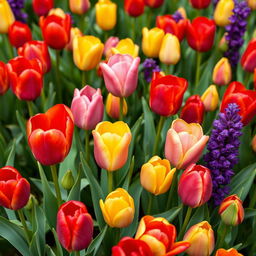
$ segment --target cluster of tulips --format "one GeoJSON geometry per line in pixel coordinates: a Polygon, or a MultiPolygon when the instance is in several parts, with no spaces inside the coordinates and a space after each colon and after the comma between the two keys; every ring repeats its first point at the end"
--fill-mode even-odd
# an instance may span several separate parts
{"type": "Polygon", "coordinates": [[[0,55],[0,156],[0,202],[1,209],[0,224],[0,236],[7,240],[22,255],[170,256],[175,255],[206,256],[229,256],[255,255],[256,215],[256,185],[254,181],[256,174],[255,154],[256,150],[255,120],[256,108],[256,40],[251,30],[254,26],[256,14],[256,1],[221,0],[217,1],[203,0],[152,0],[128,0],[122,1],[100,0],[96,3],[88,0],[71,0],[67,1],[37,0],[23,1],[0,0],[0,44],[4,51],[0,55]],[[17,8],[28,12],[28,24],[17,18],[17,8]]]}

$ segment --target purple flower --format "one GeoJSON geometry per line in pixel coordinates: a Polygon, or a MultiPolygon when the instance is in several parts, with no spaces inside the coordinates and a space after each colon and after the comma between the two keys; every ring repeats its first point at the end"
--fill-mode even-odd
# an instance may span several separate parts
{"type": "Polygon", "coordinates": [[[23,22],[26,22],[27,16],[27,14],[22,12],[23,7],[24,9],[24,4],[25,0],[8,0],[10,6],[12,10],[16,20],[23,22]]]}
{"type": "Polygon", "coordinates": [[[150,59],[146,59],[143,63],[144,78],[146,81],[146,82],[150,83],[151,81],[153,72],[160,72],[161,70],[159,66],[158,66],[156,61],[154,59],[148,58],[150,59]]]}
{"type": "Polygon", "coordinates": [[[242,134],[241,130],[242,130],[243,125],[241,121],[241,117],[238,113],[239,111],[238,104],[232,103],[225,109],[225,113],[220,113],[217,119],[213,123],[213,129],[207,146],[208,152],[204,157],[204,161],[206,162],[206,166],[211,170],[213,185],[213,190],[212,197],[215,205],[219,205],[225,197],[229,192],[229,188],[228,186],[234,173],[232,168],[238,163],[239,147],[240,143],[239,138],[242,134]]]}
{"type": "Polygon", "coordinates": [[[183,17],[179,11],[176,11],[172,16],[172,17],[176,22],[177,24],[182,18],[183,20],[183,17]]]}

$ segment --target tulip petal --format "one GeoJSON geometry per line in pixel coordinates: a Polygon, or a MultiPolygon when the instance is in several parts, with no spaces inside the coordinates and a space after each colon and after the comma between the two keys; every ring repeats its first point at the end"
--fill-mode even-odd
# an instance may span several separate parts
{"type": "Polygon", "coordinates": [[[113,219],[113,223],[114,227],[122,228],[125,227],[129,226],[132,222],[134,217],[134,209],[132,207],[128,207],[120,211],[115,215],[113,219]]]}
{"type": "Polygon", "coordinates": [[[142,166],[140,174],[140,180],[142,187],[146,189],[148,191],[154,194],[155,194],[156,190],[157,183],[156,178],[156,174],[154,170],[154,168],[151,163],[147,163],[142,166]]]}
{"type": "Polygon", "coordinates": [[[58,211],[57,220],[57,225],[56,229],[58,236],[58,238],[62,246],[67,250],[71,250],[71,235],[68,224],[67,222],[63,211],[58,211]]]}
{"type": "Polygon", "coordinates": [[[99,203],[100,203],[100,207],[102,212],[102,214],[106,223],[110,226],[113,227],[112,219],[109,214],[102,199],[101,199],[99,203]]]}
{"type": "Polygon", "coordinates": [[[190,246],[190,242],[184,241],[179,242],[175,243],[171,249],[172,250],[165,255],[166,256],[170,256],[177,255],[183,252],[189,248],[190,246]]]}
{"type": "Polygon", "coordinates": [[[162,193],[160,194],[167,192],[171,185],[172,184],[173,176],[176,170],[176,168],[173,168],[167,175],[165,178],[164,182],[162,184],[159,188],[159,194],[162,193]]]}
{"type": "Polygon", "coordinates": [[[184,154],[194,145],[196,144],[197,140],[197,138],[192,134],[187,133],[189,132],[179,132],[178,135],[180,139],[182,146],[182,147],[184,154]]]}
{"type": "Polygon", "coordinates": [[[9,208],[11,207],[11,203],[7,196],[3,193],[2,192],[0,188],[0,206],[7,207],[5,208],[9,208]]]}
{"type": "Polygon", "coordinates": [[[164,244],[154,237],[150,235],[145,234],[139,239],[147,243],[151,250],[154,256],[161,256],[165,255],[166,251],[166,249],[164,244]]]}

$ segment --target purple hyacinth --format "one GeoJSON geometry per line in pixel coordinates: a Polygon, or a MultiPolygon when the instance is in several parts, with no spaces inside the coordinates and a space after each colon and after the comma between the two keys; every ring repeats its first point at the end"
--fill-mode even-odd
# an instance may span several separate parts
{"type": "Polygon", "coordinates": [[[22,11],[23,7],[24,9],[24,4],[25,0],[8,0],[10,6],[12,10],[16,20],[23,22],[26,22],[27,16],[27,14],[23,12],[22,11]]]}
{"type": "Polygon", "coordinates": [[[216,6],[219,1],[220,0],[214,0],[212,1],[213,3],[214,8],[216,8],[216,6]]]}
{"type": "Polygon", "coordinates": [[[227,34],[225,38],[226,38],[228,45],[228,49],[225,53],[224,55],[230,60],[232,66],[236,66],[238,64],[240,57],[239,49],[240,49],[244,42],[244,41],[243,37],[246,30],[247,22],[246,20],[249,15],[251,10],[250,9],[245,1],[239,2],[235,0],[235,7],[233,11],[233,15],[228,19],[232,22],[227,26],[225,27],[227,34]]]}
{"type": "Polygon", "coordinates": [[[156,61],[154,59],[148,58],[150,59],[146,59],[143,63],[144,78],[146,81],[146,82],[150,83],[151,81],[153,72],[160,72],[161,70],[159,66],[158,66],[156,61]]]}
{"type": "Polygon", "coordinates": [[[212,198],[215,205],[219,205],[225,197],[229,192],[229,188],[228,186],[234,173],[233,168],[238,162],[239,148],[240,143],[239,138],[242,134],[241,130],[242,130],[243,125],[241,121],[241,116],[238,114],[239,110],[238,105],[234,103],[229,104],[224,113],[219,113],[218,118],[213,123],[213,128],[207,147],[208,151],[209,152],[205,154],[204,159],[206,165],[211,171],[213,185],[213,189],[212,198]]]}
{"type": "Polygon", "coordinates": [[[176,11],[173,15],[172,13],[172,17],[176,22],[177,24],[182,18],[183,20],[183,17],[179,11],[176,11]]]}

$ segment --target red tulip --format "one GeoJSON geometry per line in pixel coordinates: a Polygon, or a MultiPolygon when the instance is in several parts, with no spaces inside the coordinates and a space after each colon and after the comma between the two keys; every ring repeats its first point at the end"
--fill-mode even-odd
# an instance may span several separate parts
{"type": "Polygon", "coordinates": [[[124,7],[125,11],[129,14],[128,15],[135,17],[137,17],[143,14],[144,13],[144,9],[145,3],[144,5],[144,0],[125,0],[124,3],[124,7]]]}
{"type": "Polygon", "coordinates": [[[254,74],[253,79],[254,90],[256,90],[256,67],[254,70],[254,74]]]}
{"type": "Polygon", "coordinates": [[[153,256],[152,252],[151,252],[150,248],[147,244],[147,243],[141,240],[137,240],[130,237],[123,237],[116,246],[112,247],[112,256],[153,256]]]}
{"type": "Polygon", "coordinates": [[[20,47],[25,43],[31,40],[32,40],[32,34],[30,29],[28,25],[18,21],[15,21],[9,28],[8,32],[9,40],[12,46],[16,47],[16,48],[20,47]]]}
{"type": "Polygon", "coordinates": [[[200,96],[198,95],[193,95],[188,98],[184,106],[181,111],[180,118],[184,120],[188,123],[198,123],[202,124],[204,115],[205,108],[200,96]]]}
{"type": "Polygon", "coordinates": [[[41,16],[39,22],[43,35],[45,41],[51,48],[60,50],[61,49],[65,48],[69,41],[70,37],[71,22],[71,18],[69,14],[65,14],[65,17],[58,16],[54,14],[53,14],[46,17],[41,16]]]}
{"type": "Polygon", "coordinates": [[[151,8],[157,8],[161,6],[163,4],[164,0],[144,0],[145,4],[146,5],[150,7],[151,8]]]}
{"type": "Polygon", "coordinates": [[[32,3],[33,9],[35,13],[39,16],[44,16],[48,14],[49,10],[53,8],[54,4],[54,0],[33,0],[32,3]]]}
{"type": "Polygon", "coordinates": [[[187,41],[190,47],[197,51],[201,52],[205,52],[210,50],[212,47],[214,42],[214,38],[216,29],[216,26],[214,21],[205,17],[196,17],[192,22],[192,24],[189,20],[187,27],[187,41]]]}
{"type": "Polygon", "coordinates": [[[191,164],[182,174],[179,181],[178,188],[178,193],[183,203],[184,204],[189,206],[193,208],[198,207],[202,205],[207,202],[210,198],[212,193],[212,182],[211,173],[209,169],[201,165],[191,164]]]}
{"type": "Polygon", "coordinates": [[[7,64],[11,88],[13,92],[20,100],[24,100],[31,101],[35,99],[40,96],[43,86],[43,82],[42,67],[40,61],[36,59],[30,60],[23,57],[17,57],[11,60],[7,64]]]}
{"type": "Polygon", "coordinates": [[[7,208],[14,210],[16,210],[20,209],[26,205],[29,199],[30,193],[30,185],[28,181],[20,175],[20,173],[14,167],[8,166],[6,166],[0,169],[0,205],[7,208]]]}
{"type": "Polygon", "coordinates": [[[208,7],[210,5],[211,1],[212,0],[190,0],[190,2],[193,7],[193,8],[200,9],[204,9],[208,7]]]}
{"type": "Polygon", "coordinates": [[[38,161],[44,165],[51,165],[56,164],[62,162],[69,152],[72,142],[73,133],[74,125],[73,116],[69,108],[63,104],[57,104],[51,108],[44,114],[38,114],[30,118],[27,123],[27,132],[28,142],[34,156],[38,161]]]}
{"type": "Polygon", "coordinates": [[[9,88],[9,80],[7,67],[5,63],[1,61],[0,62],[0,95],[3,95],[9,88]]]}
{"type": "Polygon", "coordinates": [[[235,82],[230,83],[224,94],[222,101],[221,110],[221,112],[224,112],[228,105],[228,104],[232,103],[236,103],[238,106],[240,110],[238,114],[242,117],[242,121],[244,125],[246,125],[253,119],[256,114],[256,91],[251,90],[247,90],[243,84],[235,81],[235,82]]]}
{"type": "Polygon", "coordinates": [[[63,247],[69,252],[74,251],[79,251],[87,248],[90,243],[92,239],[93,233],[93,221],[91,215],[87,211],[86,206],[81,202],[72,200],[65,203],[61,205],[58,211],[57,218],[57,226],[56,228],[58,237],[63,247]]]}
{"type": "Polygon", "coordinates": [[[254,72],[254,70],[256,67],[256,37],[249,42],[249,43],[245,51],[242,56],[241,60],[241,64],[244,70],[248,71],[249,72],[254,72]]]}
{"type": "Polygon", "coordinates": [[[30,60],[33,59],[39,59],[42,65],[43,73],[46,73],[50,71],[51,67],[51,61],[47,45],[44,41],[38,41],[34,40],[26,43],[21,47],[18,50],[18,55],[21,56],[22,56],[30,60]]]}
{"type": "Polygon", "coordinates": [[[177,23],[175,20],[172,16],[173,15],[165,15],[161,16],[157,16],[156,21],[156,26],[159,28],[163,29],[165,32],[166,33],[170,33],[178,37],[179,40],[182,41],[185,35],[187,26],[187,19],[180,19],[177,23]]]}
{"type": "Polygon", "coordinates": [[[163,116],[167,116],[174,115],[178,112],[183,100],[183,96],[188,86],[188,83],[186,79],[178,77],[172,75],[162,76],[159,72],[158,76],[154,74],[151,82],[150,93],[150,106],[153,112],[163,116]]]}

